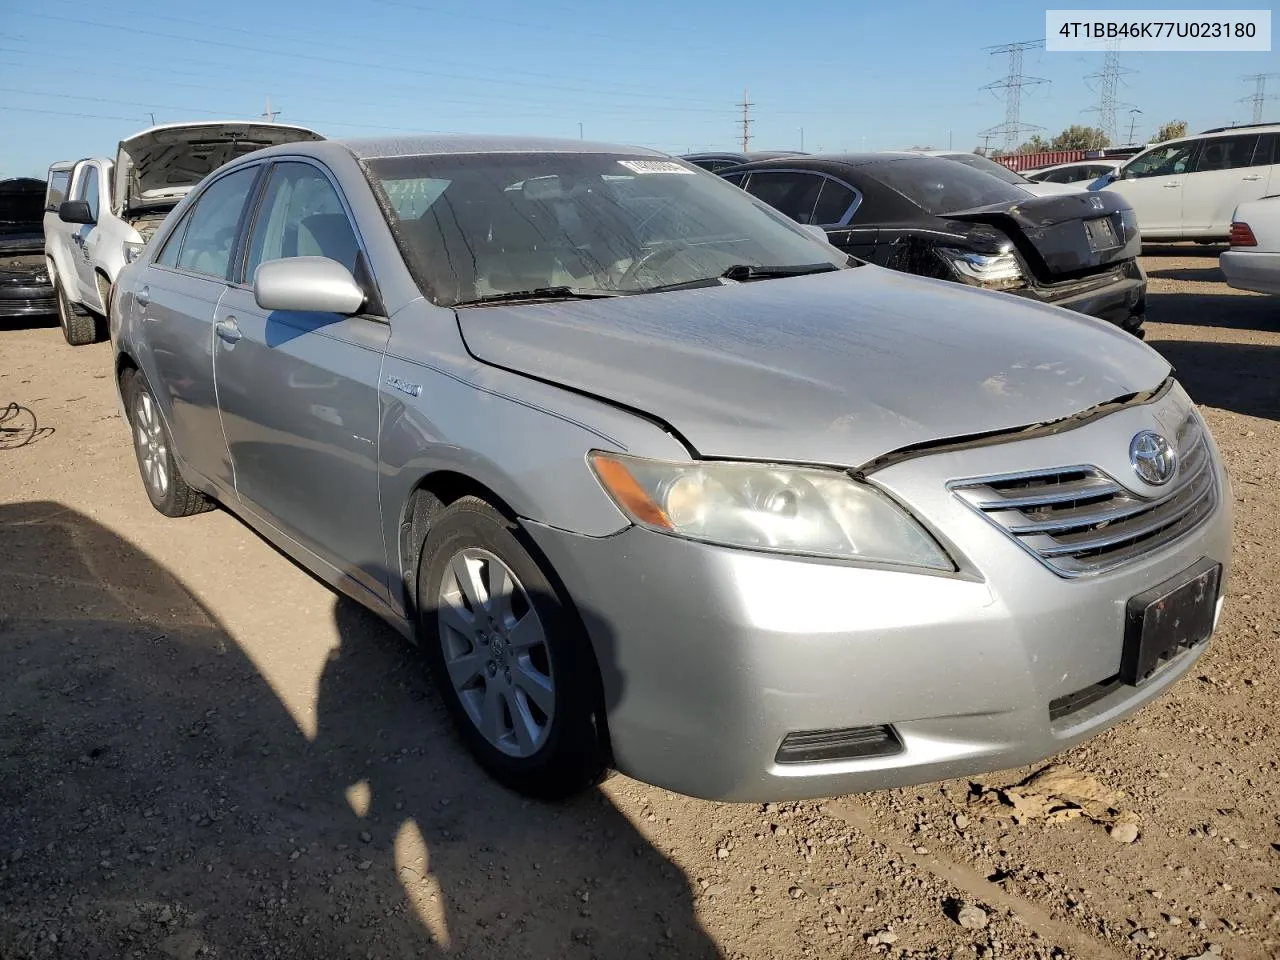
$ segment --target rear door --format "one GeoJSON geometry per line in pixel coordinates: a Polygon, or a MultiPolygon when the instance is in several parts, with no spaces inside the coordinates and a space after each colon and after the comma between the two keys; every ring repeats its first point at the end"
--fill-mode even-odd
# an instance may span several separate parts
{"type": "Polygon", "coordinates": [[[1266,196],[1276,136],[1270,134],[1260,135],[1255,133],[1212,137],[1204,141],[1192,171],[1187,177],[1183,195],[1184,220],[1188,232],[1199,235],[1226,238],[1229,234],[1231,217],[1236,205],[1266,196]]]}
{"type": "Polygon", "coordinates": [[[1105,188],[1122,195],[1134,209],[1144,238],[1174,238],[1184,235],[1183,190],[1197,154],[1199,141],[1180,142],[1154,148],[1136,156],[1120,172],[1120,178],[1105,188]]]}
{"type": "Polygon", "coordinates": [[[147,268],[135,292],[146,355],[139,359],[164,413],[180,458],[198,474],[231,490],[232,476],[216,400],[213,363],[213,328],[216,308],[227,289],[227,279],[248,203],[262,166],[258,164],[238,168],[217,178],[200,193],[147,268]]]}
{"type": "Polygon", "coordinates": [[[242,502],[331,565],[348,574],[381,599],[386,598],[386,564],[378,496],[378,389],[383,354],[390,328],[385,318],[371,315],[344,316],[332,313],[267,311],[257,306],[252,287],[254,272],[262,262],[298,256],[324,256],[341,263],[373,289],[354,222],[337,186],[324,169],[304,161],[282,161],[273,165],[256,212],[241,266],[216,311],[214,369],[221,418],[233,465],[236,490],[242,502]]]}

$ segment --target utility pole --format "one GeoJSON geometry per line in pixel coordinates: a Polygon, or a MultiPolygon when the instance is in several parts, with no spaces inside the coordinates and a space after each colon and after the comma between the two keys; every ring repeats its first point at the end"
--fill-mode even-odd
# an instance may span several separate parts
{"type": "Polygon", "coordinates": [[[1009,152],[1016,148],[1023,134],[1043,129],[1039,126],[1021,122],[1020,115],[1021,94],[1023,87],[1046,83],[1045,79],[1026,76],[1022,72],[1023,55],[1026,50],[1040,49],[1045,41],[1037,40],[983,48],[991,55],[1007,55],[1009,59],[1008,73],[1003,79],[986,85],[980,89],[989,91],[998,96],[997,91],[1003,91],[1006,109],[1004,123],[988,129],[979,135],[1003,136],[1006,148],[1009,152]]]}
{"type": "Polygon", "coordinates": [[[1135,144],[1134,133],[1135,133],[1136,115],[1143,113],[1139,108],[1132,108],[1129,110],[1130,118],[1130,125],[1128,137],[1126,143],[1131,146],[1135,144]]]}
{"type": "Polygon", "coordinates": [[[745,87],[742,103],[736,105],[742,108],[742,116],[741,123],[742,131],[741,135],[742,143],[742,149],[744,153],[748,152],[750,139],[749,126],[751,122],[749,114],[750,107],[753,105],[748,98],[748,92],[745,87]]]}
{"type": "Polygon", "coordinates": [[[800,152],[803,153],[804,151],[804,129],[802,126],[799,131],[800,135],[800,152]]]}
{"type": "Polygon", "coordinates": [[[150,122],[151,120],[151,126],[155,126],[156,124],[154,112],[149,112],[150,122]]]}
{"type": "Polygon", "coordinates": [[[948,129],[948,150],[953,150],[953,131],[950,129],[948,129]]]}
{"type": "Polygon", "coordinates": [[[1266,95],[1266,80],[1280,78],[1280,74],[1274,73],[1248,75],[1243,78],[1246,82],[1251,81],[1255,83],[1255,91],[1251,96],[1242,98],[1236,102],[1252,102],[1252,123],[1257,124],[1262,122],[1264,106],[1265,102],[1278,99],[1276,95],[1266,95]]]}
{"type": "Polygon", "coordinates": [[[583,123],[578,121],[579,133],[579,137],[581,141],[583,138],[583,123]]]}
{"type": "Polygon", "coordinates": [[[1135,71],[1121,67],[1118,42],[1114,42],[1108,48],[1105,55],[1103,71],[1089,75],[1084,79],[1097,81],[1098,104],[1089,110],[1098,114],[1098,127],[1113,144],[1118,138],[1116,114],[1117,106],[1132,106],[1120,103],[1115,99],[1122,75],[1135,71]]]}
{"type": "Polygon", "coordinates": [[[265,108],[261,116],[269,122],[274,122],[275,118],[279,115],[279,111],[272,111],[271,108],[269,96],[265,100],[265,108]]]}

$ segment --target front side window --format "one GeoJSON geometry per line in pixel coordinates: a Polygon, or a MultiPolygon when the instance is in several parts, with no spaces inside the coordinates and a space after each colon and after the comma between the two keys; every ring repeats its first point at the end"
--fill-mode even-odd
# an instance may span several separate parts
{"type": "Polygon", "coordinates": [[[258,172],[258,166],[239,169],[217,180],[203,192],[186,218],[186,228],[176,262],[178,268],[211,277],[222,279],[226,278],[241,216],[247,199],[258,172]]]}
{"type": "Polygon", "coordinates": [[[943,215],[995,204],[1028,200],[1028,194],[1024,189],[992,176],[981,170],[939,156],[890,160],[860,168],[867,174],[894,190],[929,214],[943,215]]]}
{"type": "Polygon", "coordinates": [[[1136,157],[1123,168],[1123,175],[1125,179],[1180,174],[1186,172],[1196,147],[1196,141],[1191,141],[1156,148],[1136,157]]]}
{"type": "MultiPolygon", "coordinates": [[[[338,194],[324,173],[308,163],[286,162],[274,165],[254,226],[244,276],[251,281],[259,264],[267,261],[303,256],[321,256],[337,261],[354,274],[359,246],[354,232],[338,194]]],[[[417,208],[410,202],[408,209],[417,208]]]]}
{"type": "Polygon", "coordinates": [[[56,212],[66,197],[70,179],[70,171],[56,171],[49,176],[45,210],[56,212]]]}
{"type": "Polygon", "coordinates": [[[406,262],[426,294],[442,305],[561,286],[595,295],[649,293],[674,285],[716,281],[727,270],[746,267],[838,269],[849,260],[721,178],[672,159],[614,154],[536,152],[395,157],[369,160],[366,167],[406,262]],[[429,198],[429,206],[405,201],[408,196],[429,198]]]}
{"type": "Polygon", "coordinates": [[[99,206],[99,176],[97,168],[93,166],[87,166],[77,188],[77,199],[82,200],[88,203],[90,212],[94,220],[97,221],[99,206]]]}
{"type": "Polygon", "coordinates": [[[747,191],[800,224],[814,224],[814,212],[824,180],[819,174],[790,171],[754,171],[748,184],[747,191]]]}
{"type": "Polygon", "coordinates": [[[1259,135],[1252,135],[1223,137],[1206,140],[1195,163],[1194,172],[1207,172],[1247,167],[1251,165],[1259,135]]]}

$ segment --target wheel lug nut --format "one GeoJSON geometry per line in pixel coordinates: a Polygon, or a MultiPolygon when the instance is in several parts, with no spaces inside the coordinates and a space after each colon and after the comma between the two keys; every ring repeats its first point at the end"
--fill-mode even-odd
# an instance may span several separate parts
{"type": "Polygon", "coordinates": [[[486,671],[489,677],[495,676],[496,672],[496,664],[491,660],[486,663],[486,671]]]}

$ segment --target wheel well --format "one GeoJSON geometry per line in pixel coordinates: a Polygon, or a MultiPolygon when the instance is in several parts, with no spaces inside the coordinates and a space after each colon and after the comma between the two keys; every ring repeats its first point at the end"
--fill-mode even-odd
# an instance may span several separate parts
{"type": "Polygon", "coordinates": [[[115,368],[115,372],[117,387],[122,388],[125,374],[129,371],[137,371],[139,368],[135,361],[126,353],[122,352],[116,357],[115,368]]]}
{"type": "Polygon", "coordinates": [[[494,491],[473,478],[461,473],[446,470],[428,474],[420,480],[408,499],[401,517],[399,528],[399,554],[401,566],[400,573],[411,616],[417,613],[417,573],[421,555],[421,549],[433,518],[439,511],[465,496],[473,496],[483,500],[513,520],[517,515],[494,491]]]}

